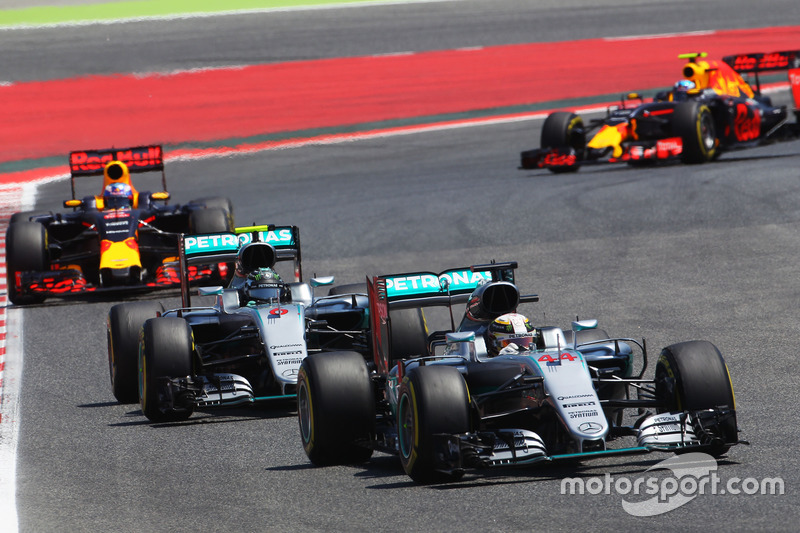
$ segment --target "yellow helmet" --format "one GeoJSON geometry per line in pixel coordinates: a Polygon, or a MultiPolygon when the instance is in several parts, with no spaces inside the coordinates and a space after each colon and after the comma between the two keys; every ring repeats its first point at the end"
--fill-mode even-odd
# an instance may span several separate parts
{"type": "Polygon", "coordinates": [[[516,313],[507,313],[499,317],[492,321],[487,330],[487,349],[490,355],[496,355],[504,348],[513,342],[520,349],[531,349],[535,347],[535,329],[526,316],[516,313]]]}

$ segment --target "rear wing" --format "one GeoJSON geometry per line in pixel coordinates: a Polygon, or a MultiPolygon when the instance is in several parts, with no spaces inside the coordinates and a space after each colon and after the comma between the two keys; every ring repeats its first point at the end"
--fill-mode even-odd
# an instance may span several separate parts
{"type": "Polygon", "coordinates": [[[373,357],[379,372],[386,373],[391,359],[391,310],[436,306],[451,306],[458,303],[466,303],[474,290],[485,283],[493,281],[514,281],[514,269],[518,268],[516,262],[485,264],[446,270],[438,274],[431,272],[417,272],[367,277],[367,285],[369,304],[369,316],[373,350],[373,357]]]}
{"type": "Polygon", "coordinates": [[[162,190],[167,191],[163,159],[163,151],[161,145],[151,145],[128,148],[74,151],[70,153],[69,160],[71,179],[72,196],[75,200],[75,177],[103,175],[105,166],[109,161],[121,161],[127,166],[130,173],[140,173],[154,171],[161,171],[162,177],[162,190]]]}
{"type": "Polygon", "coordinates": [[[239,249],[252,242],[263,242],[271,245],[276,250],[276,261],[294,261],[294,282],[302,282],[302,265],[299,230],[298,226],[255,225],[253,226],[235,228],[233,232],[192,235],[182,234],[179,243],[180,276],[183,307],[190,307],[188,271],[190,265],[217,263],[235,263],[239,249]]]}
{"type": "Polygon", "coordinates": [[[791,83],[794,102],[796,107],[800,107],[800,50],[765,53],[741,54],[723,57],[723,61],[729,65],[732,69],[741,74],[753,74],[755,78],[756,90],[760,94],[760,85],[759,74],[764,72],[789,71],[789,79],[791,83]]]}

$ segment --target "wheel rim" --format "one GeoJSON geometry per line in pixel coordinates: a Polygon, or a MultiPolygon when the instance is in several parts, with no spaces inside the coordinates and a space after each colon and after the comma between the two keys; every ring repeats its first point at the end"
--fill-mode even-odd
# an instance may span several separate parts
{"type": "Polygon", "coordinates": [[[311,402],[306,385],[305,379],[300,381],[298,392],[298,411],[301,434],[304,443],[308,443],[311,442],[313,417],[312,411],[311,402]]]}
{"type": "Polygon", "coordinates": [[[413,446],[414,424],[414,416],[411,407],[408,395],[405,394],[401,396],[398,408],[398,438],[401,455],[405,458],[409,458],[413,446]]]}
{"type": "Polygon", "coordinates": [[[708,113],[703,113],[700,122],[700,132],[701,140],[705,152],[713,151],[715,143],[715,134],[714,127],[711,115],[708,113]]]}
{"type": "Polygon", "coordinates": [[[147,394],[146,371],[146,361],[144,357],[140,351],[140,369],[138,377],[139,391],[141,405],[144,410],[147,404],[147,394]]]}

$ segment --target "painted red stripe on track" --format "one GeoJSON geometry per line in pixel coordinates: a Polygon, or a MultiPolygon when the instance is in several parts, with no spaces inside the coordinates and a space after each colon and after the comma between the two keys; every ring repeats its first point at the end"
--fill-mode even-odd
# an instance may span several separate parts
{"type": "Polygon", "coordinates": [[[778,28],[735,30],[707,34],[671,36],[632,40],[591,40],[513,45],[467,50],[453,50],[394,56],[346,58],[250,66],[242,69],[190,72],[172,75],[114,76],[22,83],[0,87],[0,99],[12,113],[6,114],[0,136],[0,162],[63,155],[72,149],[152,143],[174,143],[248,137],[272,133],[488,109],[666,86],[679,77],[678,53],[703,50],[716,57],[735,53],[797,48],[798,26],[778,28]]]}

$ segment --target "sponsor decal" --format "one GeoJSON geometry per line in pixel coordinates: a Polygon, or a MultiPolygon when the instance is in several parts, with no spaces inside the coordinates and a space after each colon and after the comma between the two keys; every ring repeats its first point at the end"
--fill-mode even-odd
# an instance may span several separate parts
{"type": "Polygon", "coordinates": [[[300,358],[292,358],[294,359],[289,359],[279,360],[276,364],[280,366],[287,365],[300,365],[304,359],[300,358]]]}
{"type": "Polygon", "coordinates": [[[583,402],[567,404],[562,404],[562,407],[567,408],[584,407],[597,405],[594,401],[589,401],[587,402],[583,402]]]}
{"type": "Polygon", "coordinates": [[[584,422],[578,426],[578,430],[584,433],[592,434],[602,431],[603,427],[601,424],[593,422],[584,422]]]}
{"type": "Polygon", "coordinates": [[[293,343],[295,344],[291,344],[273,345],[269,346],[270,350],[274,350],[282,348],[302,347],[304,345],[300,343],[293,343]]]}
{"type": "Polygon", "coordinates": [[[299,371],[297,368],[293,368],[285,370],[284,370],[281,375],[287,378],[291,377],[295,377],[295,379],[298,375],[299,371]]]}
{"type": "MultiPolygon", "coordinates": [[[[109,211],[103,214],[103,218],[107,220],[109,219],[130,218],[131,212],[127,209],[121,209],[109,211]]],[[[107,224],[111,224],[110,222],[107,224]]]]}
{"type": "Polygon", "coordinates": [[[588,393],[586,394],[581,394],[565,396],[559,396],[557,399],[560,401],[575,399],[582,398],[593,398],[595,394],[588,393]]]}
{"type": "Polygon", "coordinates": [[[575,154],[549,153],[544,157],[540,166],[542,168],[549,167],[574,166],[577,162],[577,158],[575,154]]]}
{"type": "Polygon", "coordinates": [[[674,422],[676,421],[675,417],[671,416],[665,416],[661,417],[658,417],[651,419],[656,423],[674,422]]]}
{"type": "Polygon", "coordinates": [[[298,355],[302,355],[304,351],[300,350],[297,350],[293,351],[289,351],[285,352],[273,353],[274,357],[293,356],[298,355]]]}
{"type": "Polygon", "coordinates": [[[235,251],[239,249],[239,240],[235,234],[227,233],[222,234],[201,235],[187,236],[184,239],[185,253],[189,255],[200,253],[235,251]]]}
{"type": "Polygon", "coordinates": [[[679,433],[683,431],[683,428],[678,424],[666,424],[654,426],[656,432],[661,433],[679,433]]]}
{"type": "Polygon", "coordinates": [[[570,419],[582,418],[593,417],[598,416],[598,410],[584,410],[582,411],[576,411],[568,413],[570,419]]]}
{"type": "MultiPolygon", "coordinates": [[[[187,255],[202,253],[227,252],[235,252],[242,246],[249,244],[254,241],[251,233],[217,233],[214,234],[185,236],[184,241],[185,251],[187,255]]],[[[277,247],[294,246],[293,234],[291,228],[277,228],[273,230],[257,232],[259,242],[267,243],[277,247]]]]}
{"type": "MultiPolygon", "coordinates": [[[[294,244],[291,228],[276,228],[275,230],[265,231],[260,231],[257,233],[259,241],[267,243],[276,246],[284,246],[294,244]]],[[[239,242],[242,246],[253,242],[252,233],[242,233],[238,235],[239,242]]]]}
{"type": "Polygon", "coordinates": [[[163,165],[162,150],[160,146],[146,146],[133,148],[122,149],[79,151],[70,153],[70,164],[71,172],[76,175],[89,174],[101,172],[107,163],[111,161],[120,161],[133,169],[139,168],[143,169],[147,168],[160,169],[163,165]]]}
{"type": "Polygon", "coordinates": [[[275,316],[281,316],[286,314],[289,312],[288,309],[284,308],[275,308],[271,310],[270,310],[269,314],[275,316]]]}
{"type": "Polygon", "coordinates": [[[423,273],[385,278],[386,284],[387,297],[408,296],[430,293],[445,292],[444,286],[449,285],[449,290],[453,291],[476,288],[485,281],[491,281],[491,272],[473,272],[466,269],[449,271],[437,275],[430,273],[423,273]]]}
{"type": "Polygon", "coordinates": [[[743,103],[738,103],[736,109],[736,116],[734,124],[734,132],[738,141],[747,141],[757,139],[760,134],[761,118],[759,113],[754,112],[750,107],[743,103]]]}

